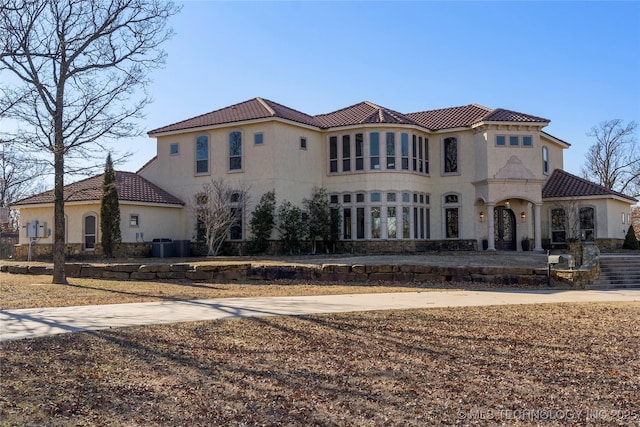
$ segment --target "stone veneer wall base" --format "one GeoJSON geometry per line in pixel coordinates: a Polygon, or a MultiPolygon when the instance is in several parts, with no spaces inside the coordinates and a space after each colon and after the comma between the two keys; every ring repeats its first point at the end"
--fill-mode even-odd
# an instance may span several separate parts
{"type": "MultiPolygon", "coordinates": [[[[545,268],[538,269],[510,267],[452,267],[413,265],[360,265],[326,264],[316,267],[286,266],[253,266],[249,263],[222,265],[192,265],[187,263],[167,264],[119,264],[97,265],[85,263],[66,263],[65,270],[68,278],[78,277],[98,279],[149,281],[176,280],[215,282],[245,282],[283,280],[313,280],[329,282],[363,283],[384,281],[393,282],[398,285],[437,282],[471,282],[503,285],[507,287],[512,285],[531,286],[545,286],[547,282],[547,272],[545,268]]],[[[580,269],[578,270],[552,270],[552,278],[555,285],[583,288],[597,278],[597,269],[580,269]]],[[[1,265],[0,271],[16,274],[52,275],[52,267],[21,265],[1,265]]]]}

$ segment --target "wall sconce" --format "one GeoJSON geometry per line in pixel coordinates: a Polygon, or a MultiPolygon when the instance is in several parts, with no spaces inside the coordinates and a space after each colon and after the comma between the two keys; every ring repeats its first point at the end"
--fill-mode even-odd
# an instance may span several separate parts
{"type": "Polygon", "coordinates": [[[479,214],[479,216],[480,222],[484,222],[485,216],[485,214],[482,210],[479,214]]]}
{"type": "Polygon", "coordinates": [[[524,222],[526,221],[526,216],[527,216],[525,212],[523,212],[525,211],[521,212],[520,217],[523,223],[524,222]]]}

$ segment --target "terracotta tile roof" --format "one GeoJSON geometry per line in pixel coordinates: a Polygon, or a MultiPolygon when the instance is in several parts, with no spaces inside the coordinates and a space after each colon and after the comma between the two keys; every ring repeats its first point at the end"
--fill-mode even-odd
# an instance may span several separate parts
{"type": "Polygon", "coordinates": [[[366,101],[326,114],[316,115],[315,117],[320,123],[322,128],[328,128],[362,124],[380,123],[420,125],[403,114],[377,105],[366,101]]]}
{"type": "Polygon", "coordinates": [[[253,98],[253,99],[220,109],[147,132],[150,136],[159,133],[217,125],[271,117],[275,117],[285,119],[304,124],[315,126],[320,126],[315,118],[306,114],[274,102],[260,98],[253,98]]]}
{"type": "Polygon", "coordinates": [[[446,108],[426,111],[407,114],[406,116],[427,128],[433,130],[437,130],[462,127],[468,127],[478,122],[492,110],[486,107],[474,104],[463,106],[446,108]]]}
{"type": "Polygon", "coordinates": [[[542,123],[549,122],[549,120],[544,118],[517,112],[500,108],[497,108],[482,118],[483,121],[491,121],[514,122],[537,122],[542,123]]]}
{"type": "Polygon", "coordinates": [[[596,196],[616,196],[627,200],[630,202],[638,202],[635,198],[623,194],[606,188],[602,186],[559,169],[555,169],[545,184],[542,190],[542,198],[562,198],[573,197],[596,196]]]}
{"type": "Polygon", "coordinates": [[[471,126],[482,121],[495,121],[545,123],[550,120],[534,116],[504,109],[492,109],[476,104],[404,114],[366,101],[328,113],[311,116],[272,101],[257,97],[243,102],[150,131],[148,135],[153,136],[160,133],[177,131],[265,118],[279,118],[323,129],[361,124],[383,123],[396,124],[405,124],[421,126],[431,130],[437,130],[471,126]]]}
{"type": "MultiPolygon", "coordinates": [[[[116,171],[116,175],[119,200],[143,203],[151,203],[184,205],[184,202],[152,183],[135,173],[129,172],[116,171]]],[[[65,186],[65,197],[67,202],[90,201],[100,201],[102,193],[103,173],[65,186]]],[[[53,189],[45,192],[19,200],[11,205],[16,206],[34,204],[49,204],[54,202],[54,196],[53,189]]]]}

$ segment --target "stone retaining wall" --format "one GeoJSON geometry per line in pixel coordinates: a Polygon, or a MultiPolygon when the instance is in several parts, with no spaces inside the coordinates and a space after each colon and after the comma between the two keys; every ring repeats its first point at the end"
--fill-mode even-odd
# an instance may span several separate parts
{"type": "MultiPolygon", "coordinates": [[[[490,283],[502,285],[544,286],[547,282],[546,269],[541,269],[506,267],[451,267],[416,265],[359,265],[325,264],[317,267],[285,266],[253,266],[249,264],[209,265],[194,265],[186,263],[168,264],[124,264],[98,265],[82,263],[66,263],[66,277],[79,277],[101,279],[152,281],[177,280],[216,282],[243,281],[260,281],[284,279],[299,280],[314,280],[338,282],[378,282],[419,283],[462,282],[490,283]]],[[[584,287],[586,273],[576,271],[552,270],[552,276],[555,285],[559,281],[563,284],[575,287],[584,287]]],[[[20,265],[2,265],[0,271],[17,274],[51,275],[52,267],[20,265]]]]}

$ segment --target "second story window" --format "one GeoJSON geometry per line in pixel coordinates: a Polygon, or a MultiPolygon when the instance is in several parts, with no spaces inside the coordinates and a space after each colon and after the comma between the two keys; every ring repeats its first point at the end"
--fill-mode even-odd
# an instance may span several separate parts
{"type": "Polygon", "coordinates": [[[549,159],[548,148],[546,147],[542,147],[542,151],[543,169],[543,173],[548,175],[549,171],[549,159]]]}
{"type": "Polygon", "coordinates": [[[364,170],[364,141],[362,132],[355,135],[355,155],[356,159],[355,170],[357,171],[364,170]]]}
{"type": "Polygon", "coordinates": [[[242,137],[241,132],[237,131],[229,133],[229,170],[242,170],[242,137]]]}
{"type": "Polygon", "coordinates": [[[329,169],[331,173],[336,173],[338,170],[338,154],[337,141],[337,137],[331,136],[329,142],[329,169]]]}
{"type": "Polygon", "coordinates": [[[443,145],[444,159],[443,157],[444,165],[444,173],[458,173],[459,169],[458,162],[458,149],[457,138],[453,137],[449,137],[444,139],[443,145]]]}
{"type": "Polygon", "coordinates": [[[209,173],[209,151],[208,136],[202,135],[197,137],[196,142],[196,174],[205,174],[209,173]]]}
{"type": "Polygon", "coordinates": [[[380,156],[379,145],[379,133],[373,131],[370,135],[370,170],[380,170],[380,159],[379,154],[380,156]]]}
{"type": "Polygon", "coordinates": [[[347,172],[351,170],[351,158],[350,139],[350,135],[343,135],[342,140],[342,146],[343,172],[347,172]]]}
{"type": "Polygon", "coordinates": [[[401,170],[409,170],[409,135],[406,133],[401,133],[401,170]]]}
{"type": "Polygon", "coordinates": [[[386,158],[387,162],[386,167],[388,169],[395,169],[396,158],[395,155],[395,133],[391,132],[386,132],[386,158]]]}
{"type": "Polygon", "coordinates": [[[170,155],[178,155],[179,153],[179,144],[177,143],[173,143],[171,144],[170,145],[170,155]]]}

